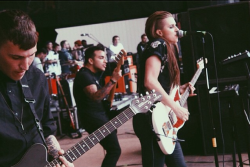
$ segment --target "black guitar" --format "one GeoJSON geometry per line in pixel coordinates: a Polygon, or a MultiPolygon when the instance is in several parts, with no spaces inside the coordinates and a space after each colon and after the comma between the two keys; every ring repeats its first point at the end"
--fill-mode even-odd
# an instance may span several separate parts
{"type": "MultiPolygon", "coordinates": [[[[161,100],[161,96],[159,93],[152,91],[150,94],[148,93],[144,96],[135,99],[131,101],[130,107],[126,108],[125,110],[105,124],[85,138],[81,141],[76,144],[68,150],[63,155],[69,162],[73,162],[89,150],[112,132],[122,125],[138,113],[146,113],[151,107],[154,103],[161,100]]],[[[55,164],[62,164],[58,158],[51,161],[52,162],[47,162],[47,151],[45,146],[41,144],[34,144],[26,153],[21,160],[17,164],[11,167],[52,167],[57,165],[55,164]]]]}

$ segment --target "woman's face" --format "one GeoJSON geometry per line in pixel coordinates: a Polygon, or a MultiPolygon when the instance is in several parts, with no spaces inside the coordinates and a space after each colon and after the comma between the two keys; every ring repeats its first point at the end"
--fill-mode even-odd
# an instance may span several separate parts
{"type": "Polygon", "coordinates": [[[178,42],[178,37],[177,33],[179,29],[178,28],[177,26],[176,28],[176,23],[173,17],[169,17],[167,18],[166,18],[162,20],[162,24],[163,26],[161,30],[156,30],[158,35],[166,41],[168,41],[168,42],[173,44],[178,42]]]}

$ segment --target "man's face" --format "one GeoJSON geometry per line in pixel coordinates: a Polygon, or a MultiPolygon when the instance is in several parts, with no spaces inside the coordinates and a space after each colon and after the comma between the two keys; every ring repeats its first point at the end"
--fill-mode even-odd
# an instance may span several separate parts
{"type": "Polygon", "coordinates": [[[106,56],[105,52],[101,50],[98,50],[94,52],[95,54],[93,61],[93,66],[96,72],[101,71],[105,71],[107,62],[106,57],[106,56]]]}
{"type": "Polygon", "coordinates": [[[34,59],[35,53],[37,51],[37,47],[35,46],[32,48],[28,50],[24,50],[20,49],[18,45],[14,45],[12,42],[8,41],[0,47],[0,71],[1,71],[10,78],[14,80],[19,80],[23,77],[25,73],[29,68],[34,59]]]}
{"type": "Polygon", "coordinates": [[[118,38],[117,36],[115,39],[114,37],[113,45],[116,46],[117,46],[120,40],[119,36],[118,38]]]}
{"type": "Polygon", "coordinates": [[[51,42],[50,41],[47,45],[47,50],[52,50],[53,48],[53,43],[51,42]]]}
{"type": "Polygon", "coordinates": [[[148,41],[148,40],[147,36],[143,36],[141,39],[142,43],[147,43],[148,41]]]}

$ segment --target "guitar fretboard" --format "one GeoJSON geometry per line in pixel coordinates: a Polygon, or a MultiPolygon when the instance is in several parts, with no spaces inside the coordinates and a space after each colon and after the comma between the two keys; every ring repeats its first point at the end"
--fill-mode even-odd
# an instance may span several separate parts
{"type": "MultiPolygon", "coordinates": [[[[180,101],[180,105],[183,107],[189,95],[189,89],[190,91],[189,86],[182,95],[180,100],[178,101],[180,101]]],[[[198,68],[195,74],[190,82],[191,82],[194,86],[199,77],[202,71],[202,69],[198,68]]]]}
{"type": "MultiPolygon", "coordinates": [[[[136,114],[131,109],[130,107],[126,109],[121,113],[111,120],[95,131],[78,143],[76,144],[68,150],[67,150],[63,156],[70,162],[72,162],[79,158],[79,157],[85,153],[97,144],[103,139],[107,136],[112,132],[122,125],[134,116],[136,114]]],[[[47,164],[45,167],[52,167],[57,165],[55,164],[61,164],[60,160],[57,158],[47,164]]]]}

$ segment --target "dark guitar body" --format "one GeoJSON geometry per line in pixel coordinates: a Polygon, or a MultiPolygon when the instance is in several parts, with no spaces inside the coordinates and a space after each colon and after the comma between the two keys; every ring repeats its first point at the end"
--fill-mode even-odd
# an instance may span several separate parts
{"type": "Polygon", "coordinates": [[[43,167],[48,164],[47,159],[47,151],[45,146],[41,144],[35,144],[31,146],[28,151],[27,151],[19,162],[13,166],[11,167],[43,167]]]}

